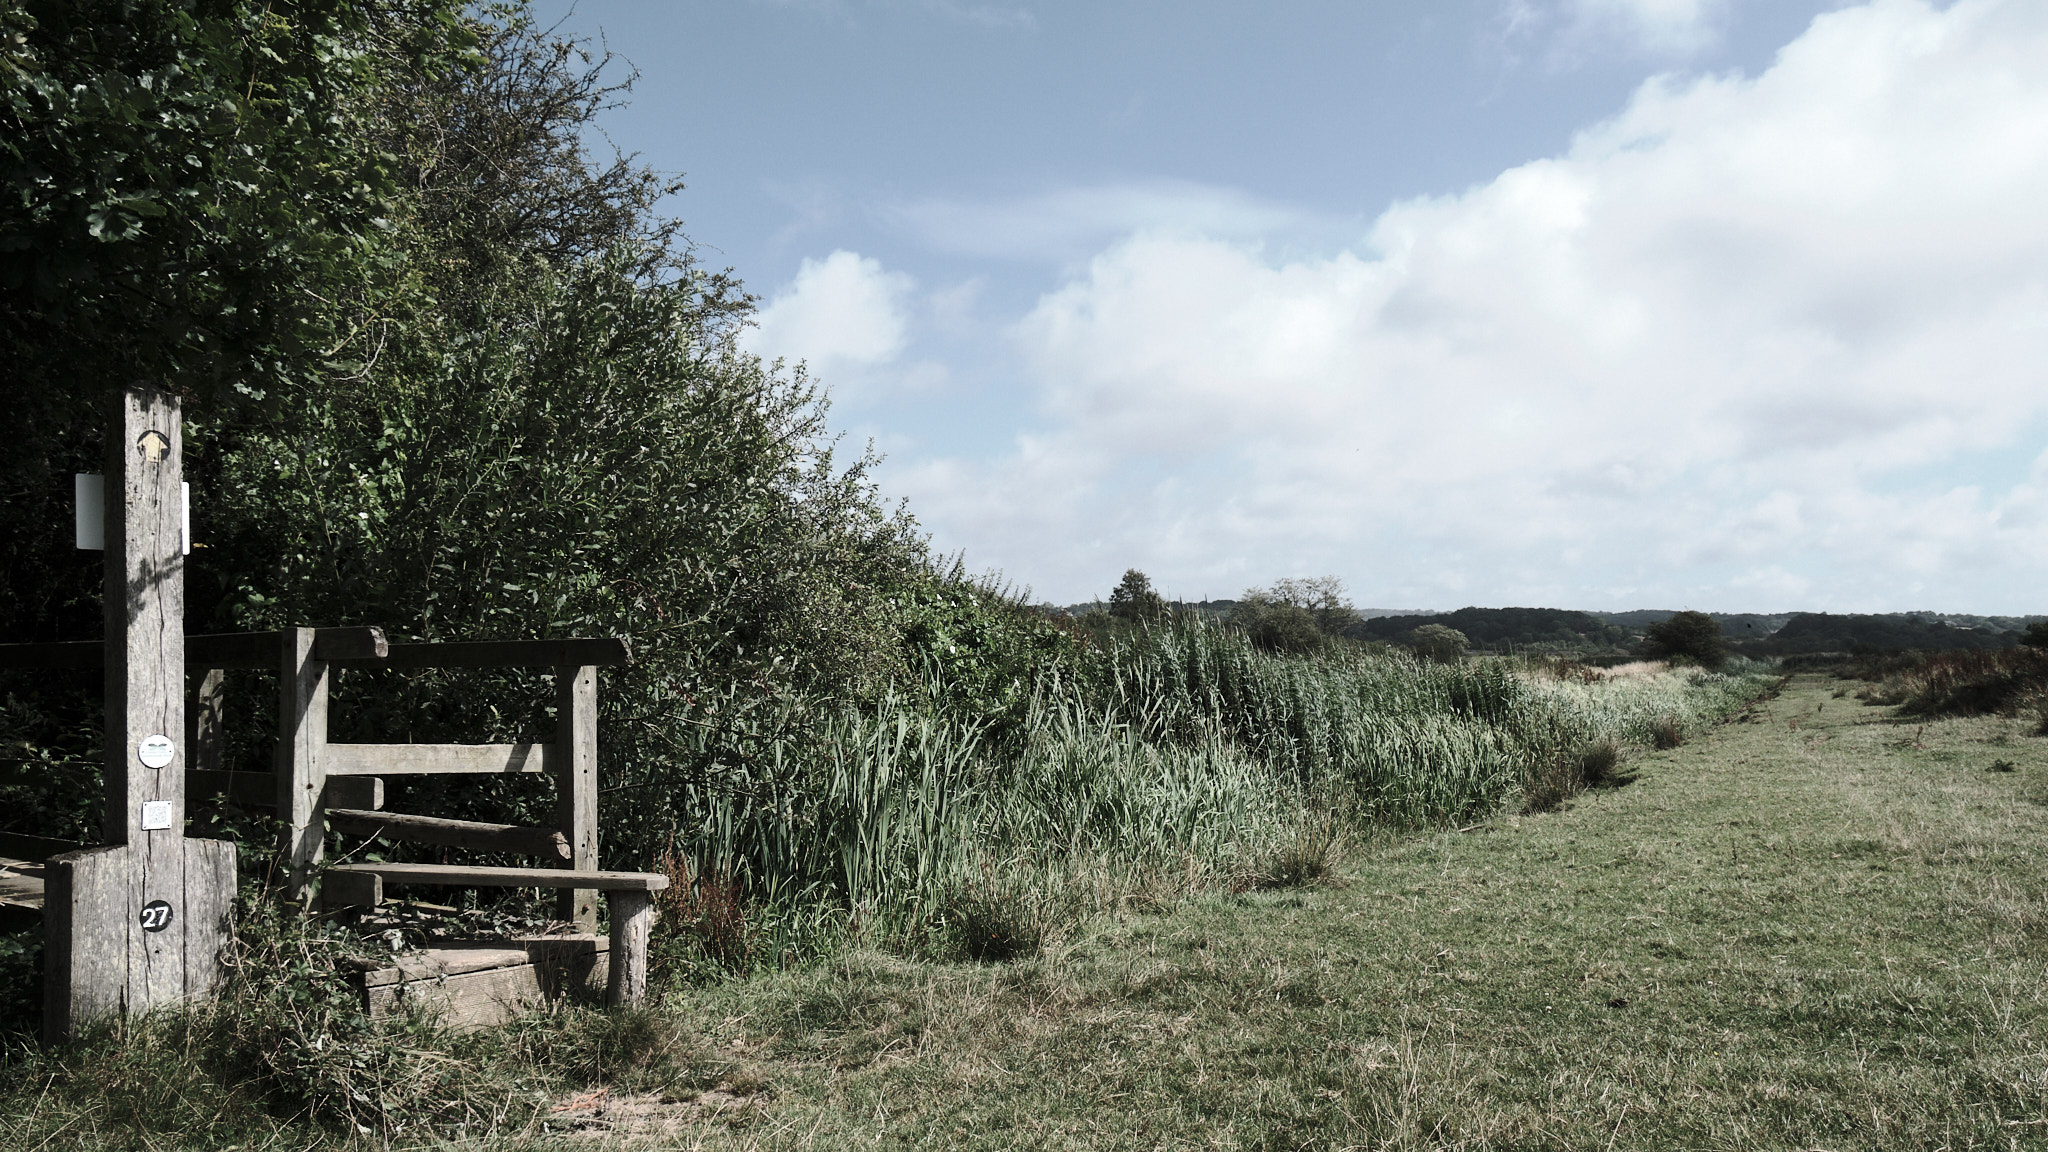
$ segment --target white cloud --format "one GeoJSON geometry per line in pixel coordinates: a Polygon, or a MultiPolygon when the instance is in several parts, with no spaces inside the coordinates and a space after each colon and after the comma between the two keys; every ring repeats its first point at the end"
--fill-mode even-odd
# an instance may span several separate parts
{"type": "Polygon", "coordinates": [[[822,260],[804,260],[793,282],[778,293],[756,314],[757,326],[745,334],[742,341],[747,350],[765,358],[807,362],[814,372],[830,380],[834,374],[878,366],[896,359],[907,343],[909,298],[915,285],[907,275],[886,271],[879,261],[840,249],[822,260]]]}
{"type": "Polygon", "coordinates": [[[1516,168],[1467,193],[1394,205],[1357,249],[1301,261],[1272,260],[1254,239],[1174,228],[1139,231],[1107,247],[1017,325],[1013,338],[1036,372],[1048,426],[1004,460],[929,460],[900,468],[895,484],[952,545],[1064,599],[1101,592],[1130,563],[1182,593],[1223,595],[1279,576],[1341,572],[1364,600],[1447,604],[1456,598],[1580,605],[1783,606],[1786,595],[1842,610],[1936,601],[1956,610],[2038,610],[2038,573],[2048,560],[2048,461],[2006,491],[1923,479],[1968,454],[2005,446],[2048,412],[2048,50],[2048,7],[2025,0],[1967,0],[1941,10],[1919,0],[1880,0],[1820,18],[1760,76],[1654,81],[1562,155],[1516,168]]]}

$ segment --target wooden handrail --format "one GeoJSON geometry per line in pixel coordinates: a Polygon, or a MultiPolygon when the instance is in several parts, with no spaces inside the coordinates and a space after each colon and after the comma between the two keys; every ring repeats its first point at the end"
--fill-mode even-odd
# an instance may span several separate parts
{"type": "MultiPolygon", "coordinates": [[[[278,632],[251,632],[247,633],[197,634],[185,636],[185,664],[190,668],[276,669],[280,660],[278,632]]],[[[0,668],[46,668],[87,670],[103,667],[105,645],[100,641],[0,644],[0,668]]],[[[339,627],[315,629],[314,658],[329,662],[381,660],[389,648],[383,629],[376,627],[339,627]]]]}
{"type": "Polygon", "coordinates": [[[525,641],[495,641],[391,644],[387,657],[373,661],[376,667],[398,669],[517,667],[548,668],[627,665],[633,659],[628,643],[622,638],[560,638],[525,641]]]}

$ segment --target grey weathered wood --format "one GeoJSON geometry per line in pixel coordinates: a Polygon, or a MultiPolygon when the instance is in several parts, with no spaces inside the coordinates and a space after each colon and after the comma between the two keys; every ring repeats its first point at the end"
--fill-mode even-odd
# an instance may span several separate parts
{"type": "Polygon", "coordinates": [[[368,775],[537,773],[543,770],[551,753],[547,744],[328,744],[323,751],[324,771],[328,777],[368,775]]]}
{"type": "Polygon", "coordinates": [[[43,919],[45,934],[45,996],[43,1026],[45,1039],[54,1043],[66,1038],[94,1017],[125,1011],[129,1007],[128,940],[131,910],[139,909],[140,874],[130,846],[116,845],[54,856],[46,865],[43,919]]]}
{"type": "Polygon", "coordinates": [[[114,395],[105,452],[103,538],[105,847],[59,853],[45,864],[45,1034],[60,1039],[99,1014],[145,1010],[207,993],[216,981],[235,883],[235,847],[226,842],[185,837],[185,776],[191,754],[184,717],[183,555],[185,511],[181,484],[182,434],[178,401],[165,393],[135,385],[114,395]],[[138,753],[144,737],[161,737],[170,744],[167,763],[153,768],[138,753]],[[164,901],[171,913],[159,931],[144,931],[140,914],[153,901],[164,901]],[[164,820],[145,819],[150,807],[163,811],[164,820]]]}
{"type": "Polygon", "coordinates": [[[383,902],[383,889],[381,877],[371,874],[339,872],[330,869],[321,876],[319,902],[323,911],[331,912],[346,908],[375,908],[383,902]]]}
{"type": "MultiPolygon", "coordinates": [[[[571,855],[564,866],[585,871],[599,868],[596,685],[596,666],[557,667],[557,730],[550,760],[557,788],[557,820],[569,839],[571,855]]],[[[597,915],[595,890],[571,889],[558,895],[556,917],[573,922],[586,931],[595,931],[597,915]]]]}
{"type": "MultiPolygon", "coordinates": [[[[198,634],[185,636],[187,668],[275,670],[278,635],[275,631],[250,633],[198,634]]],[[[0,668],[96,669],[104,666],[105,652],[102,641],[81,641],[0,645],[0,668]]],[[[340,627],[316,629],[314,656],[325,661],[371,661],[380,659],[388,646],[382,629],[374,627],[340,627]]]]}
{"type": "MultiPolygon", "coordinates": [[[[207,800],[222,796],[238,807],[268,809],[274,810],[277,802],[277,775],[272,772],[195,771],[188,772],[188,796],[192,801],[207,800]]],[[[323,792],[322,808],[382,809],[384,805],[384,783],[380,778],[362,776],[339,778],[329,776],[323,792]]]]}
{"type": "Polygon", "coordinates": [[[638,1005],[644,1000],[646,991],[648,946],[653,916],[651,896],[646,890],[616,890],[609,894],[611,953],[612,962],[607,985],[607,1004],[613,1007],[638,1005]]]}
{"type": "Polygon", "coordinates": [[[562,638],[541,640],[432,643],[391,643],[387,657],[377,662],[378,666],[398,669],[421,668],[550,667],[569,666],[613,666],[631,663],[630,645],[622,638],[562,638]]]}
{"type": "MultiPolygon", "coordinates": [[[[152,389],[133,387],[117,393],[106,445],[103,628],[105,659],[104,749],[107,802],[102,839],[108,844],[148,844],[151,839],[181,839],[184,815],[184,691],[182,438],[177,399],[152,389]],[[137,757],[137,743],[150,734],[167,736],[177,743],[170,764],[160,769],[146,768],[137,757]],[[144,802],[169,802],[172,812],[171,828],[147,834],[139,826],[144,802]]],[[[163,858],[164,867],[181,867],[182,855],[163,858]]]]}
{"type": "Polygon", "coordinates": [[[0,853],[0,906],[24,909],[39,914],[44,906],[46,891],[46,866],[41,857],[26,859],[16,858],[10,853],[0,853]]]}
{"type": "Polygon", "coordinates": [[[150,852],[135,844],[86,849],[51,857],[44,870],[45,987],[44,1034],[53,1041],[72,1035],[82,1024],[104,1014],[138,1012],[208,994],[218,980],[220,951],[229,937],[229,919],[235,886],[235,846],[229,842],[178,837],[150,852]],[[171,905],[175,916],[169,929],[154,933],[142,932],[138,919],[142,906],[159,898],[171,905]],[[161,859],[173,851],[180,857],[177,869],[162,867],[161,859]]]}
{"type": "Polygon", "coordinates": [[[191,683],[191,697],[187,710],[187,782],[188,804],[193,794],[192,778],[199,772],[219,772],[223,755],[225,698],[223,669],[208,668],[200,671],[191,683]]]}
{"type": "Polygon", "coordinates": [[[461,1029],[499,1025],[528,1010],[545,1006],[573,993],[596,995],[608,982],[608,942],[604,937],[576,935],[439,947],[408,955],[395,966],[365,973],[362,978],[363,1006],[374,1018],[417,1007],[438,1014],[444,1024],[461,1029]]]}
{"type": "Polygon", "coordinates": [[[382,877],[386,884],[413,884],[464,887],[530,887],[551,888],[586,887],[608,891],[658,891],[669,887],[668,876],[658,873],[623,872],[559,869],[393,863],[353,863],[330,866],[326,874],[347,873],[371,874],[382,877]]]}
{"type": "Polygon", "coordinates": [[[325,815],[330,829],[360,836],[382,835],[393,840],[449,846],[481,851],[507,852],[564,860],[571,859],[570,845],[564,835],[557,830],[386,812],[352,810],[329,807],[325,815]]]}
{"type": "Polygon", "coordinates": [[[275,807],[277,816],[286,825],[287,898],[303,902],[311,896],[312,870],[323,856],[324,827],[320,817],[325,784],[330,676],[329,665],[313,656],[314,629],[298,628],[281,631],[277,651],[280,698],[280,716],[275,771],[277,789],[275,807]]]}
{"type": "Polygon", "coordinates": [[[42,861],[54,855],[78,850],[86,846],[74,841],[8,832],[0,832],[0,856],[27,861],[42,861]]]}

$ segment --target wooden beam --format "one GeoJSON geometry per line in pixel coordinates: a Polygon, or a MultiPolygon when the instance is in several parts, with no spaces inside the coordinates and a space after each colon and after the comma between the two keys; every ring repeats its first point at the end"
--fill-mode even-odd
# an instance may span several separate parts
{"type": "Polygon", "coordinates": [[[670,886],[668,876],[658,873],[583,871],[568,869],[437,865],[431,864],[348,864],[331,866],[326,872],[377,875],[387,884],[410,884],[464,887],[525,887],[564,888],[585,887],[608,891],[660,891],[670,886]]]}
{"type": "Polygon", "coordinates": [[[444,668],[527,667],[537,668],[623,665],[632,662],[629,644],[623,638],[563,638],[526,641],[411,643],[390,644],[388,656],[376,665],[397,669],[444,668]]]}
{"type": "Polygon", "coordinates": [[[500,851],[564,860],[572,858],[569,843],[558,830],[395,813],[331,808],[325,813],[329,827],[343,833],[366,836],[382,835],[394,840],[450,846],[481,851],[500,851]]]}
{"type": "MultiPolygon", "coordinates": [[[[239,807],[275,810],[277,800],[276,775],[270,772],[194,771],[188,774],[188,795],[195,800],[209,800],[218,795],[239,807]]],[[[375,777],[328,778],[325,785],[322,802],[322,808],[381,809],[385,803],[383,781],[375,777]]]]}
{"type": "Polygon", "coordinates": [[[550,746],[534,744],[328,744],[323,748],[327,776],[405,775],[410,774],[500,774],[541,772],[551,757],[550,746]]]}
{"type": "MultiPolygon", "coordinates": [[[[275,670],[277,663],[278,632],[186,635],[184,661],[187,668],[275,670]]],[[[104,644],[100,641],[0,644],[0,668],[38,668],[88,670],[104,667],[104,644]]],[[[314,657],[324,661],[372,661],[381,659],[389,646],[381,627],[340,627],[314,629],[314,657]]]]}

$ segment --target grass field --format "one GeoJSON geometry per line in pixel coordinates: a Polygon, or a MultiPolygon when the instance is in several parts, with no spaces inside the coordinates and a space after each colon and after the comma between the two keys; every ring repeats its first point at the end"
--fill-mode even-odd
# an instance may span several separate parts
{"type": "MultiPolygon", "coordinates": [[[[1471,828],[1355,846],[1334,886],[1211,895],[1089,919],[1034,958],[1005,964],[931,964],[858,950],[813,968],[706,987],[682,1007],[604,1023],[581,1089],[556,1092],[537,1123],[508,1124],[483,1100],[469,1139],[482,1146],[1154,1148],[1801,1149],[2048,1148],[2048,742],[2020,720],[1985,718],[1902,724],[1808,676],[1750,715],[1667,752],[1638,752],[1622,766],[1633,782],[1584,794],[1562,812],[1500,816],[1471,828]]],[[[0,1146],[213,1146],[191,1133],[139,1138],[108,1109],[98,1118],[16,1083],[0,1118],[0,1146]]],[[[561,1034],[558,1021],[456,1054],[479,1064],[561,1034]]],[[[248,1148],[318,1145],[308,1129],[241,1126],[248,1148]]]]}
{"type": "Polygon", "coordinates": [[[2048,744],[2017,721],[1986,717],[1898,727],[1883,710],[1832,696],[1833,681],[1804,677],[1765,709],[1679,749],[1636,757],[1633,784],[1586,795],[1565,812],[1500,818],[1472,830],[1403,840],[1357,852],[1341,888],[1225,896],[1099,922],[1032,961],[1010,966],[923,966],[858,953],[824,969],[711,990],[695,1004],[689,1047],[699,1078],[722,1084],[702,1104],[602,1100],[554,1121],[720,1147],[1993,1148],[2048,1147],[2048,744]]]}

